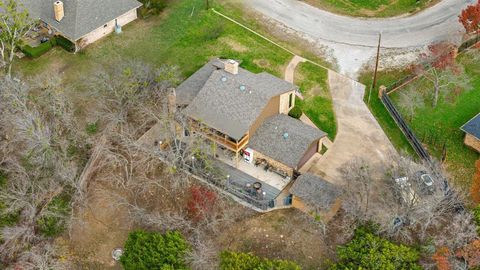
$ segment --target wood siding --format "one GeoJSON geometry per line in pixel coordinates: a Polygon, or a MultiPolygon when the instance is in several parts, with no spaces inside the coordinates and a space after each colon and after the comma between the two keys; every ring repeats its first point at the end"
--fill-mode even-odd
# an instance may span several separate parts
{"type": "Polygon", "coordinates": [[[279,111],[282,114],[288,114],[291,109],[295,106],[295,95],[294,91],[293,91],[283,94],[280,96],[279,111]],[[290,107],[290,95],[292,95],[292,104],[290,107]]]}
{"type": "Polygon", "coordinates": [[[280,96],[275,96],[277,97],[272,98],[267,105],[263,110],[259,117],[258,117],[250,128],[250,134],[254,134],[256,130],[260,127],[267,118],[280,114],[279,113],[280,96]]]}
{"type": "Polygon", "coordinates": [[[318,152],[319,152],[319,144],[319,140],[313,142],[303,156],[298,165],[297,168],[301,168],[318,152]]]}
{"type": "Polygon", "coordinates": [[[480,153],[480,140],[476,138],[470,134],[466,134],[465,138],[464,143],[468,146],[480,153]]]}

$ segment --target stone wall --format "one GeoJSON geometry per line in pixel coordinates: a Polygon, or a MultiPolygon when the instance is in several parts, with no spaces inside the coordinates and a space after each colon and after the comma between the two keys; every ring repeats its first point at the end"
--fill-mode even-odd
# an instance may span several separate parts
{"type": "Polygon", "coordinates": [[[255,160],[259,159],[263,159],[267,161],[267,163],[274,167],[279,169],[287,173],[288,176],[292,177],[294,169],[288,166],[269,157],[259,152],[254,149],[254,158],[255,160]]]}

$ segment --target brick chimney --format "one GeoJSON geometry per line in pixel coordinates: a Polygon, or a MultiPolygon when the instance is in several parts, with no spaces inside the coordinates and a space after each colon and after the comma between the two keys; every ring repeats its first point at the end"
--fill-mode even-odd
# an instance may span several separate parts
{"type": "Polygon", "coordinates": [[[225,64],[225,71],[230,73],[237,76],[239,68],[239,63],[237,61],[233,60],[227,60],[225,64]]]}
{"type": "Polygon", "coordinates": [[[54,4],[54,11],[55,21],[56,19],[59,23],[64,17],[64,5],[62,1],[55,1],[54,4]]]}

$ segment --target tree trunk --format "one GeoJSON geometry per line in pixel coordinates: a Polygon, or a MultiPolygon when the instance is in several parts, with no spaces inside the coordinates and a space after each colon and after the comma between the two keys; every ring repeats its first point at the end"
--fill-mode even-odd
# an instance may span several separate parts
{"type": "Polygon", "coordinates": [[[435,108],[437,106],[438,102],[440,88],[439,84],[439,80],[437,78],[434,82],[434,92],[433,107],[435,108]]]}

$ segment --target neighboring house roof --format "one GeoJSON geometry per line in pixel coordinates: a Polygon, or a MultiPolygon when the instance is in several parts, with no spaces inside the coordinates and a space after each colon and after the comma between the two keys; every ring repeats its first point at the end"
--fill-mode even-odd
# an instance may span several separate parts
{"type": "Polygon", "coordinates": [[[480,140],[480,113],[479,113],[469,121],[461,127],[461,130],[475,137],[480,140]]]}
{"type": "Polygon", "coordinates": [[[312,143],[326,136],[326,133],[316,128],[310,126],[285,114],[280,114],[269,118],[261,125],[250,139],[249,146],[250,148],[293,168],[296,168],[312,143]]]}
{"type": "Polygon", "coordinates": [[[75,41],[81,38],[87,34],[133,9],[139,8],[142,4],[135,0],[63,0],[65,17],[59,22],[55,20],[53,4],[55,0],[20,0],[29,11],[32,18],[36,17],[47,23],[58,31],[62,33],[65,37],[75,41]]]}
{"type": "Polygon", "coordinates": [[[206,76],[204,73],[210,72],[210,68],[203,67],[200,74],[194,74],[194,79],[186,81],[187,85],[183,84],[177,90],[177,94],[184,97],[194,95],[197,90],[198,93],[185,110],[185,114],[229,136],[234,139],[239,140],[245,135],[271,99],[276,96],[295,90],[297,87],[292,84],[267,73],[254,74],[239,67],[238,74],[234,75],[222,69],[213,69],[208,78],[198,92],[198,86],[202,84],[203,80],[206,76]],[[184,91],[191,91],[188,94],[184,91]],[[189,84],[192,88],[188,89],[189,84]]]}
{"type": "Polygon", "coordinates": [[[327,209],[331,207],[341,193],[341,189],[317,176],[312,174],[306,173],[298,177],[290,189],[290,193],[300,198],[309,205],[319,207],[323,209],[327,209]]]}

